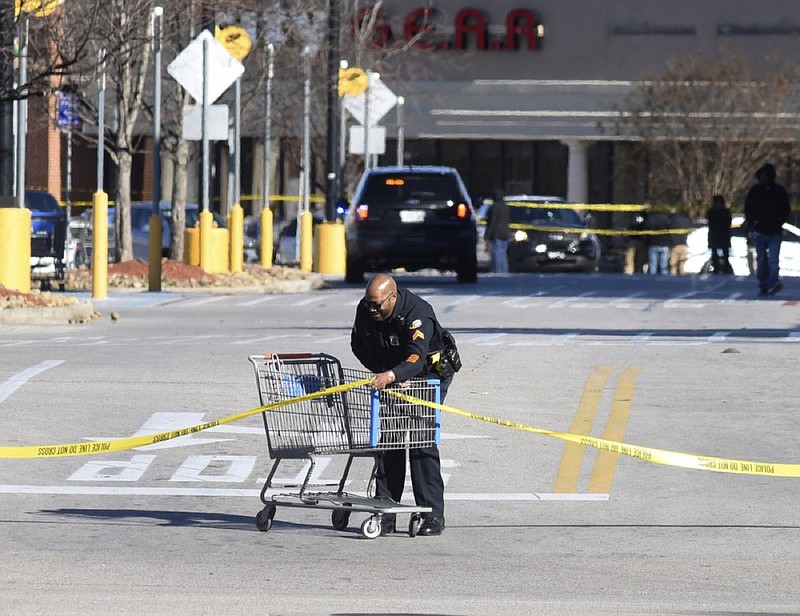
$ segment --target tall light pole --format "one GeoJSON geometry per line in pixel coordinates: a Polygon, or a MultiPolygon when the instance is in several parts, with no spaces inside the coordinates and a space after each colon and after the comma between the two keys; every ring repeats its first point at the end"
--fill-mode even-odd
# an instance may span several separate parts
{"type": "Polygon", "coordinates": [[[337,176],[337,163],[336,159],[337,141],[336,135],[337,131],[336,114],[338,101],[338,67],[340,16],[341,7],[339,0],[329,0],[328,23],[327,94],[327,148],[326,152],[327,168],[326,201],[326,220],[330,222],[336,220],[337,176]]]}
{"type": "MultiPolygon", "coordinates": [[[[12,100],[0,101],[0,197],[11,197],[14,193],[14,152],[13,129],[13,116],[14,104],[12,100]]],[[[14,10],[15,4],[13,0],[0,0],[0,49],[11,51],[14,46],[14,10]]],[[[0,91],[7,93],[12,92],[14,87],[13,55],[5,52],[0,54],[0,91]]]]}
{"type": "Polygon", "coordinates": [[[162,239],[163,233],[160,211],[161,193],[161,35],[161,20],[163,13],[163,7],[157,6],[152,9],[153,36],[154,78],[153,89],[154,93],[153,114],[152,186],[152,211],[149,228],[150,232],[149,241],[149,290],[156,292],[161,290],[161,260],[163,243],[162,239]]]}

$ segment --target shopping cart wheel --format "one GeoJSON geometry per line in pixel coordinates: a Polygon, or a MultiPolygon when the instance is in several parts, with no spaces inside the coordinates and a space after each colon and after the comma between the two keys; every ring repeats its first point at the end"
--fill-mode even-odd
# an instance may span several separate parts
{"type": "Polygon", "coordinates": [[[416,537],[420,528],[422,519],[420,514],[416,513],[412,514],[411,513],[408,530],[410,537],[416,537]]]}
{"type": "Polygon", "coordinates": [[[259,531],[266,532],[271,529],[276,509],[275,505],[268,505],[256,514],[256,525],[259,531]]]}
{"type": "Polygon", "coordinates": [[[380,536],[382,524],[378,516],[371,516],[364,521],[361,526],[361,531],[365,538],[370,539],[374,539],[380,536]]]}
{"type": "Polygon", "coordinates": [[[345,510],[337,509],[333,510],[331,518],[333,527],[335,529],[341,531],[345,530],[349,524],[350,512],[345,510]]]}

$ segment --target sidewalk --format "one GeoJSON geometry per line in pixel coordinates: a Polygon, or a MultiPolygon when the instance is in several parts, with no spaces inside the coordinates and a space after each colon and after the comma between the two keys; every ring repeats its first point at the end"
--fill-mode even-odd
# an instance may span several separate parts
{"type": "Polygon", "coordinates": [[[121,306],[144,306],[172,301],[183,295],[196,293],[217,295],[302,293],[322,286],[324,282],[322,274],[275,268],[271,270],[251,269],[243,274],[209,275],[191,266],[178,266],[172,261],[162,271],[162,291],[149,292],[146,275],[142,277],[142,268],[145,273],[148,264],[141,262],[109,265],[108,298],[94,299],[91,295],[91,275],[88,271],[75,273],[67,281],[67,291],[60,293],[41,293],[21,294],[9,291],[0,294],[0,327],[5,325],[74,324],[85,323],[102,316],[97,310],[112,311],[121,306]]]}

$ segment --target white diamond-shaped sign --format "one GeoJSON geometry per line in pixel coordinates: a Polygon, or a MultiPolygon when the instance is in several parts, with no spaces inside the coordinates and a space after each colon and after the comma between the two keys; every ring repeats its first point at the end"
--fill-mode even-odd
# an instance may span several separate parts
{"type": "Polygon", "coordinates": [[[397,97],[381,80],[377,73],[369,73],[369,88],[365,93],[357,96],[344,95],[344,106],[361,125],[374,126],[396,105],[397,97]],[[365,95],[369,96],[367,113],[369,122],[365,122],[365,95]]]}
{"type": "Polygon", "coordinates": [[[208,41],[207,54],[208,69],[207,100],[208,104],[215,102],[234,81],[244,73],[244,65],[234,58],[215,38],[212,33],[204,29],[167,67],[167,71],[180,85],[184,87],[197,102],[201,104],[203,97],[203,47],[204,41],[208,41]]]}

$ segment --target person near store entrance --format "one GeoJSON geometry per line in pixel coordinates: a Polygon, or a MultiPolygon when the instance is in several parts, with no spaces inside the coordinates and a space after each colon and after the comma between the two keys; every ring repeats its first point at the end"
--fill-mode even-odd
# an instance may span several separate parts
{"type": "Polygon", "coordinates": [[[676,207],[669,216],[669,228],[675,231],[671,236],[671,244],[669,256],[669,265],[670,275],[685,275],[685,264],[688,257],[688,234],[691,226],[691,222],[688,216],[676,207]]]}
{"type": "MultiPolygon", "coordinates": [[[[440,379],[440,399],[443,403],[454,373],[461,366],[456,354],[452,362],[447,358],[453,355],[446,350],[456,346],[447,342],[453,338],[440,324],[430,304],[410,291],[398,287],[394,279],[387,274],[377,274],[369,282],[363,299],[359,302],[351,334],[351,349],[362,365],[373,373],[372,387],[379,390],[416,377],[431,377],[440,379]]],[[[431,512],[424,515],[418,534],[425,536],[441,535],[445,527],[444,506],[444,485],[438,448],[434,445],[408,449],[413,492],[417,506],[431,507],[431,512]]],[[[377,458],[376,497],[389,498],[398,503],[402,497],[406,472],[406,450],[388,450],[377,458]]],[[[394,533],[396,517],[388,515],[383,518],[382,534],[394,533]]]]}
{"type": "Polygon", "coordinates": [[[757,254],[757,276],[760,295],[772,295],[781,290],[783,286],[779,279],[779,258],[783,232],[782,225],[788,220],[791,208],[788,194],[785,188],[776,182],[776,169],[771,163],[765,163],[756,173],[757,183],[749,191],[745,200],[745,221],[748,233],[754,241],[757,254]]]}
{"type": "Polygon", "coordinates": [[[491,259],[491,273],[509,273],[507,249],[510,232],[510,214],[509,207],[500,193],[494,195],[493,203],[488,212],[485,239],[489,244],[491,259]]]}
{"type": "Polygon", "coordinates": [[[729,254],[731,242],[731,234],[732,214],[726,203],[725,198],[721,195],[713,195],[712,204],[706,214],[708,225],[708,246],[711,252],[711,267],[714,274],[731,274],[732,270],[729,261],[729,254]]]}
{"type": "Polygon", "coordinates": [[[655,210],[646,214],[643,225],[643,229],[650,232],[647,236],[648,252],[648,275],[669,276],[669,257],[672,240],[669,230],[670,226],[669,218],[666,212],[655,210]]]}

